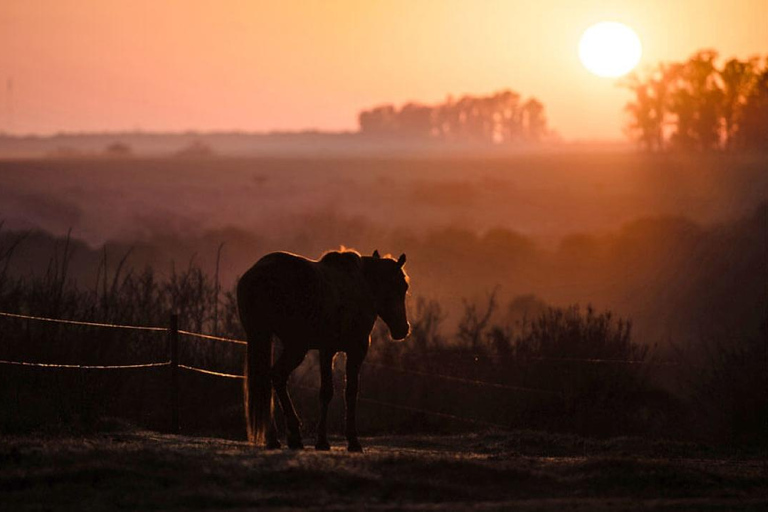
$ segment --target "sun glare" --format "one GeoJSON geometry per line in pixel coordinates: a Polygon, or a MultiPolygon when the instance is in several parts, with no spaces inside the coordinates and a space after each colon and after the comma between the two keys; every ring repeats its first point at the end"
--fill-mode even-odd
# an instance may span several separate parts
{"type": "Polygon", "coordinates": [[[619,77],[629,72],[636,67],[641,57],[642,49],[639,38],[631,28],[621,23],[615,22],[602,22],[591,26],[583,34],[579,43],[579,56],[582,63],[593,74],[603,77],[619,77]]]}

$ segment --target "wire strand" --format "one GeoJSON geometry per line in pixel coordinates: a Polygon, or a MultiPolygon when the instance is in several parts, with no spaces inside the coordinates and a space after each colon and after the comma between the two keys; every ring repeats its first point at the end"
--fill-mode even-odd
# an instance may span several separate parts
{"type": "Polygon", "coordinates": [[[96,327],[111,328],[159,332],[161,331],[166,332],[170,329],[161,327],[138,326],[115,324],[101,323],[59,319],[26,315],[2,312],[0,312],[0,316],[22,319],[64,324],[96,327]]]}
{"type": "Polygon", "coordinates": [[[205,334],[182,330],[177,330],[178,334],[193,337],[211,340],[232,343],[242,345],[247,345],[246,341],[223,337],[216,336],[205,334]]]}
{"type": "Polygon", "coordinates": [[[596,358],[581,359],[577,358],[563,358],[541,357],[529,357],[528,360],[541,361],[570,362],[600,364],[616,364],[639,365],[670,366],[680,366],[680,363],[671,361],[659,361],[627,360],[604,359],[596,358]]]}
{"type": "MultiPolygon", "coordinates": [[[[366,397],[359,396],[358,401],[391,408],[396,409],[450,419],[467,423],[482,425],[483,426],[506,429],[506,426],[492,422],[488,422],[451,414],[402,405],[366,397]]],[[[297,384],[291,386],[307,390],[315,391],[319,391],[319,387],[297,384]]]]}
{"type": "Polygon", "coordinates": [[[192,366],[180,364],[177,367],[187,370],[205,374],[227,378],[236,379],[245,379],[244,375],[237,375],[219,372],[214,371],[192,366]]]}
{"type": "Polygon", "coordinates": [[[44,363],[40,363],[20,361],[0,360],[0,364],[35,367],[50,368],[90,369],[123,369],[146,368],[166,366],[171,365],[170,361],[151,363],[124,365],[84,365],[66,364],[44,363]]]}
{"type": "Polygon", "coordinates": [[[412,375],[435,378],[472,385],[514,391],[555,395],[560,394],[555,391],[524,387],[520,386],[515,386],[470,379],[459,377],[407,369],[384,365],[378,363],[364,362],[364,365],[379,368],[386,369],[412,375]]]}
{"type": "Polygon", "coordinates": [[[450,419],[463,422],[491,427],[504,429],[508,428],[507,426],[491,422],[464,417],[446,413],[422,409],[378,400],[366,397],[359,397],[358,400],[362,402],[366,402],[386,407],[424,414],[450,419]]]}

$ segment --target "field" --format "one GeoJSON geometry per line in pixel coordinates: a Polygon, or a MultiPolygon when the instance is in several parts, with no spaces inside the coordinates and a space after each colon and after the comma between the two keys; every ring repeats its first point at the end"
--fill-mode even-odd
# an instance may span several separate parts
{"type": "MultiPolygon", "coordinates": [[[[44,159],[0,161],[0,311],[111,323],[164,326],[170,310],[179,313],[182,329],[243,339],[230,290],[238,275],[269,250],[287,250],[314,257],[340,246],[409,254],[411,338],[395,344],[377,327],[363,377],[359,426],[366,454],[347,454],[339,436],[331,453],[252,450],[243,440],[241,381],[185,372],[180,375],[182,436],[162,434],[169,420],[167,368],[107,371],[4,366],[0,375],[0,485],[3,509],[236,509],[257,507],[354,509],[687,510],[764,510],[768,504],[766,328],[768,237],[768,160],[760,156],[554,153],[475,158],[377,158],[44,159]]],[[[0,320],[0,359],[79,365],[128,364],[167,360],[166,334],[111,330],[4,318],[0,320]]],[[[181,363],[234,374],[242,372],[242,347],[183,338],[181,363]]],[[[311,353],[290,384],[309,442],[317,411],[316,354],[311,353]]],[[[336,366],[337,395],[331,405],[330,431],[338,436],[342,431],[342,356],[336,366]]]]}
{"type": "Polygon", "coordinates": [[[73,229],[73,236],[95,246],[108,241],[145,241],[156,235],[189,238],[218,230],[221,239],[244,232],[307,250],[343,235],[355,235],[355,243],[368,242],[370,237],[400,230],[416,236],[447,226],[479,233],[499,227],[552,243],[569,234],[608,232],[638,218],[653,216],[683,216],[697,223],[712,224],[742,216],[768,197],[768,178],[765,174],[766,157],[759,155],[645,155],[626,152],[525,153],[508,156],[396,157],[321,157],[175,159],[171,158],[0,160],[0,196],[6,228],[38,228],[60,236],[73,229]],[[320,228],[321,222],[329,224],[301,247],[297,236],[307,227],[320,228]],[[342,231],[347,223],[357,221],[358,233],[342,231]]]}
{"type": "Polygon", "coordinates": [[[458,436],[409,436],[365,438],[366,454],[347,454],[338,438],[331,440],[336,445],[331,453],[319,453],[310,448],[303,451],[254,451],[244,442],[213,438],[176,436],[123,428],[95,435],[66,437],[19,437],[7,439],[0,446],[0,483],[5,510],[100,509],[229,510],[269,506],[276,509],[389,510],[581,510],[764,510],[768,502],[768,475],[765,458],[745,458],[689,443],[623,438],[600,441],[530,432],[489,432],[458,436]]]}
{"type": "Polygon", "coordinates": [[[23,273],[45,271],[53,249],[46,236],[63,238],[70,229],[73,240],[81,241],[68,268],[70,276],[92,287],[105,250],[110,270],[130,250],[127,266],[139,271],[147,264],[164,273],[191,261],[213,275],[221,245],[219,276],[225,290],[260,256],[272,250],[286,250],[313,257],[342,245],[366,252],[407,252],[414,295],[439,300],[448,314],[448,328],[455,328],[463,299],[477,300],[499,286],[502,302],[530,293],[553,305],[590,304],[633,318],[638,334],[647,345],[664,344],[669,338],[688,340],[690,324],[665,326],[658,315],[677,321],[667,310],[687,305],[691,298],[675,296],[701,277],[695,274],[713,253],[730,261],[741,257],[730,243],[719,239],[701,255],[688,252],[700,246],[697,236],[701,231],[733,230],[729,225],[753,214],[768,198],[768,177],[764,155],[645,155],[630,153],[573,152],[484,157],[338,157],[173,159],[165,158],[16,160],[0,162],[0,221],[4,222],[2,232],[36,230],[41,234],[19,248],[9,271],[23,273]],[[669,278],[684,281],[670,285],[669,278]]]}

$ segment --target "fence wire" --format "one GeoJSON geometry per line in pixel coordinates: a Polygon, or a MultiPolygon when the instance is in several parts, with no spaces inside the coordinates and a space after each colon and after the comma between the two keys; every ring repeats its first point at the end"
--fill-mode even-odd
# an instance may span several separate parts
{"type": "MultiPolygon", "coordinates": [[[[466,423],[479,425],[487,427],[500,428],[507,428],[507,426],[491,422],[435,411],[383,401],[363,396],[358,396],[358,401],[372,404],[384,407],[395,409],[437,417],[450,419],[466,423]]],[[[320,391],[319,387],[299,384],[295,384],[292,386],[311,391],[320,391]]]]}
{"type": "Polygon", "coordinates": [[[543,394],[558,395],[559,392],[548,390],[508,385],[453,376],[400,368],[382,364],[369,362],[364,362],[365,366],[384,369],[412,375],[439,379],[471,385],[484,387],[488,387],[505,390],[543,394]]]}
{"type": "Polygon", "coordinates": [[[45,363],[30,362],[20,361],[0,360],[0,364],[32,367],[53,368],[87,369],[124,369],[147,368],[170,366],[172,361],[124,365],[83,365],[67,364],[45,363]]]}
{"type": "MultiPolygon", "coordinates": [[[[560,395],[557,391],[515,386],[410,369],[365,361],[365,366],[411,375],[460,383],[470,385],[512,391],[551,395],[560,395]]],[[[505,425],[462,416],[379,400],[361,395],[359,401],[383,407],[493,428],[506,428],[505,425]]],[[[58,319],[11,313],[0,312],[0,316],[4,317],[63,324],[92,327],[159,332],[171,332],[171,328],[163,327],[140,326],[58,319]]],[[[51,368],[86,369],[139,369],[171,366],[174,362],[170,361],[124,365],[84,365],[44,363],[4,360],[0,360],[0,364],[30,367],[51,368]]],[[[537,361],[554,361],[601,364],[645,364],[671,366],[677,366],[681,363],[673,362],[562,358],[528,358],[537,361]]],[[[182,330],[176,330],[179,335],[246,346],[246,341],[182,330]]],[[[178,364],[177,367],[185,370],[218,377],[242,380],[246,376],[210,370],[190,365],[178,364]]],[[[318,387],[295,384],[295,387],[317,391],[318,387]]]]}
{"type": "MultiPolygon", "coordinates": [[[[32,320],[73,325],[159,332],[169,332],[169,327],[144,326],[78,321],[18,314],[14,313],[0,312],[0,316],[12,318],[32,320]]],[[[602,359],[598,358],[563,358],[541,357],[530,357],[526,360],[534,361],[571,362],[593,364],[617,364],[663,366],[681,366],[682,363],[674,361],[658,361],[602,359]]],[[[183,330],[176,330],[179,335],[242,345],[247,345],[247,341],[183,330]]],[[[503,356],[480,354],[469,354],[469,358],[479,358],[504,359],[510,356],[503,356]]],[[[440,378],[459,379],[461,378],[436,374],[429,374],[422,372],[426,376],[430,376],[440,378]]],[[[476,384],[481,382],[495,386],[505,386],[498,384],[489,383],[482,381],[473,381],[469,379],[461,379],[476,384]]],[[[520,391],[525,390],[549,392],[545,390],[537,390],[521,387],[511,387],[520,391]]],[[[412,372],[414,371],[391,367],[387,367],[392,370],[412,372]]],[[[383,368],[387,365],[379,365],[383,368]]],[[[364,363],[370,365],[374,363],[364,363]]]]}
{"type": "MultiPolygon", "coordinates": [[[[507,428],[506,426],[496,423],[464,417],[442,412],[428,410],[415,407],[378,400],[369,397],[359,396],[358,401],[362,402],[404,411],[448,419],[487,427],[500,428],[507,428]]],[[[191,371],[220,377],[244,380],[244,376],[213,371],[188,365],[179,364],[178,367],[191,371]]],[[[298,388],[311,391],[319,391],[318,387],[299,384],[293,384],[292,387],[298,388]]]]}
{"type": "Polygon", "coordinates": [[[508,428],[508,426],[476,419],[440,412],[422,409],[378,400],[366,397],[358,397],[359,401],[395,409],[437,417],[443,418],[489,427],[504,429],[508,428]]]}
{"type": "MultiPolygon", "coordinates": [[[[535,394],[552,395],[560,395],[558,391],[524,387],[491,382],[398,367],[372,362],[364,362],[366,366],[405,374],[460,383],[468,385],[535,394]]],[[[82,326],[156,332],[171,332],[169,328],[165,327],[143,326],[68,320],[4,312],[0,312],[0,316],[21,319],[82,326]]],[[[171,361],[143,364],[121,365],[78,365],[43,363],[36,363],[20,361],[6,361],[0,360],[0,364],[37,367],[50,367],[82,369],[118,369],[147,368],[171,365],[171,361]]],[[[594,364],[613,364],[679,366],[677,362],[602,359],[554,358],[533,357],[528,360],[537,361],[570,362],[594,364]]],[[[240,345],[247,345],[246,341],[183,330],[176,330],[179,335],[240,345]]],[[[193,366],[179,364],[178,367],[186,370],[226,378],[243,380],[244,376],[209,370],[193,366]]],[[[390,404],[393,408],[397,404],[390,404]]]]}
{"type": "Polygon", "coordinates": [[[183,364],[179,364],[178,367],[187,370],[210,375],[227,378],[236,379],[245,379],[245,376],[226,373],[218,372],[197,367],[183,364]]]}
{"type": "MultiPolygon", "coordinates": [[[[514,363],[525,363],[533,361],[554,362],[573,362],[591,364],[616,364],[637,365],[660,366],[681,366],[685,364],[678,361],[644,360],[624,360],[620,359],[588,358],[550,357],[534,357],[493,354],[466,353],[462,355],[469,360],[477,361],[482,359],[497,360],[510,360],[514,363]]],[[[445,351],[432,350],[420,353],[426,355],[446,355],[445,351]]]]}
{"type": "Polygon", "coordinates": [[[182,330],[177,330],[178,334],[197,338],[230,343],[242,345],[247,345],[246,341],[223,337],[216,336],[205,334],[182,330]]]}
{"type": "Polygon", "coordinates": [[[655,361],[651,360],[647,361],[641,360],[621,360],[609,359],[591,358],[585,359],[573,358],[529,357],[528,360],[535,361],[569,362],[595,364],[614,364],[637,365],[666,366],[680,366],[681,363],[673,361],[655,361]]]}
{"type": "Polygon", "coordinates": [[[0,312],[0,316],[12,318],[40,321],[54,323],[74,325],[107,328],[161,332],[167,332],[169,328],[163,327],[139,326],[104,323],[90,322],[58,319],[2,312],[0,312]]]}

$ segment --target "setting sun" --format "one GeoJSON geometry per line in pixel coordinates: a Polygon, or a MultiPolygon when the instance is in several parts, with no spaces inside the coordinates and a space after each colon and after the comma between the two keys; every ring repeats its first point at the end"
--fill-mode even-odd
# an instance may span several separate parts
{"type": "Polygon", "coordinates": [[[640,40],[634,31],[626,25],[616,22],[602,22],[591,26],[582,35],[579,45],[579,56],[582,63],[590,72],[602,77],[617,77],[625,74],[635,68],[640,59],[642,51],[640,40]]]}

